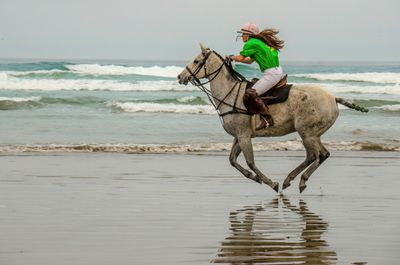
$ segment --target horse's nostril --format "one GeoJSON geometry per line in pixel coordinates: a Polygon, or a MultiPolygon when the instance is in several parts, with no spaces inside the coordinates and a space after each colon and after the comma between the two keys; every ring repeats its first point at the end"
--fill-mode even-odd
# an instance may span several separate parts
{"type": "Polygon", "coordinates": [[[180,75],[179,76],[178,74],[177,79],[180,79],[180,75]]]}

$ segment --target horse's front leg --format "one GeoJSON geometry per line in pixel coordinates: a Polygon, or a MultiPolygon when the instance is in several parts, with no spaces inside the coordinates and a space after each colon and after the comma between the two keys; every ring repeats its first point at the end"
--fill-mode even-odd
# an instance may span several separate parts
{"type": "Polygon", "coordinates": [[[248,170],[244,168],[239,164],[237,163],[237,159],[240,153],[241,153],[241,149],[238,143],[238,142],[237,138],[235,138],[232,146],[230,156],[229,158],[231,165],[241,172],[244,176],[252,180],[261,184],[262,183],[261,179],[258,175],[254,175],[253,173],[248,170]]]}
{"type": "Polygon", "coordinates": [[[279,184],[278,182],[274,182],[263,174],[256,166],[254,160],[254,156],[251,138],[250,134],[243,136],[239,136],[237,137],[240,148],[241,149],[243,153],[247,163],[251,170],[252,170],[256,173],[258,177],[260,177],[263,182],[268,185],[277,192],[279,191],[279,184]]]}

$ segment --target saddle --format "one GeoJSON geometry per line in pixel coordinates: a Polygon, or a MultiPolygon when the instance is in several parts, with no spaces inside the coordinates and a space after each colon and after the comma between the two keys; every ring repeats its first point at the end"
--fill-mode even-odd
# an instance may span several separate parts
{"type": "MultiPolygon", "coordinates": [[[[281,103],[287,100],[292,84],[287,84],[287,73],[276,85],[263,94],[258,96],[261,98],[265,105],[271,105],[279,103],[281,103]]],[[[255,83],[259,80],[258,78],[254,78],[250,81],[248,81],[246,89],[251,89],[255,83]]]]}
{"type": "Polygon", "coordinates": [[[254,135],[255,130],[262,129],[268,127],[273,126],[274,122],[273,118],[269,112],[268,105],[280,103],[286,101],[289,95],[292,84],[287,84],[287,74],[274,86],[265,93],[261,95],[257,94],[256,90],[252,89],[252,87],[259,79],[252,79],[247,85],[245,93],[243,97],[243,102],[246,108],[248,113],[253,114],[260,114],[261,123],[257,127],[252,130],[254,135]]]}

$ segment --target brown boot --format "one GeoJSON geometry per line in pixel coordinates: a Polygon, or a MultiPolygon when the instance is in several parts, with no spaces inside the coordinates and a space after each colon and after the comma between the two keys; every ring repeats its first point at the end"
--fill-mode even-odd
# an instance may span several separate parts
{"type": "Polygon", "coordinates": [[[256,90],[252,89],[247,89],[243,99],[244,104],[246,107],[249,113],[254,114],[260,114],[260,123],[256,128],[257,130],[273,126],[274,123],[272,117],[269,112],[267,107],[257,93],[256,90]]]}

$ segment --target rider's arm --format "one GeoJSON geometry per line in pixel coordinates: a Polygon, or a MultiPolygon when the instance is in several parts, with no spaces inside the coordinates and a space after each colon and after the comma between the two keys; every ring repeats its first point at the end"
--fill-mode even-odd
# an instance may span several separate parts
{"type": "Polygon", "coordinates": [[[254,61],[252,58],[243,56],[244,55],[239,55],[235,56],[232,56],[230,57],[233,61],[249,64],[253,63],[254,61]]]}

